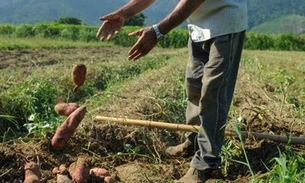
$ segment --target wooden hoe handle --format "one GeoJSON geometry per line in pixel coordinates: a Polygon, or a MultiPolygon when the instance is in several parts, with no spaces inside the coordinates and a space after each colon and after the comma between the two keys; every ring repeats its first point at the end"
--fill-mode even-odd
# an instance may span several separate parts
{"type": "MultiPolygon", "coordinates": [[[[100,116],[96,116],[94,121],[107,122],[113,122],[122,124],[127,125],[134,125],[143,126],[151,128],[168,129],[166,130],[184,131],[189,132],[193,131],[195,132],[199,131],[200,126],[193,125],[179,124],[172,123],[166,122],[161,122],[144,120],[130,119],[124,118],[108,117],[100,116]]],[[[255,132],[240,131],[240,135],[243,137],[247,138],[252,137],[259,139],[265,139],[277,142],[285,143],[298,144],[305,144],[305,138],[299,137],[293,137],[277,135],[268,134],[255,132]]],[[[237,132],[230,130],[228,130],[224,132],[226,136],[238,136],[237,132]]]]}

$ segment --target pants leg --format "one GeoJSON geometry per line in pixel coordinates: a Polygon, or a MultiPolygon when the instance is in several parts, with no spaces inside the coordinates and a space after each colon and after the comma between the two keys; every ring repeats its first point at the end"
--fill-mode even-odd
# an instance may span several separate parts
{"type": "MultiPolygon", "coordinates": [[[[223,143],[225,130],[225,125],[233,96],[242,50],[245,32],[244,30],[243,32],[225,35],[214,38],[207,41],[198,43],[190,42],[190,58],[187,66],[186,79],[187,92],[188,96],[186,115],[187,124],[199,124],[201,127],[197,135],[197,140],[199,149],[195,154],[190,165],[198,170],[215,169],[221,164],[219,156],[223,143]]],[[[189,132],[188,137],[193,136],[189,132]]]]}
{"type": "MultiPolygon", "coordinates": [[[[188,42],[189,54],[189,58],[187,64],[185,78],[185,82],[187,99],[187,103],[185,116],[187,125],[200,125],[201,123],[199,117],[200,111],[199,104],[201,96],[202,80],[204,64],[209,60],[209,52],[200,46],[195,46],[195,45],[190,38],[188,42]]],[[[197,132],[185,132],[186,140],[192,143],[195,151],[197,144],[197,132]]]]}

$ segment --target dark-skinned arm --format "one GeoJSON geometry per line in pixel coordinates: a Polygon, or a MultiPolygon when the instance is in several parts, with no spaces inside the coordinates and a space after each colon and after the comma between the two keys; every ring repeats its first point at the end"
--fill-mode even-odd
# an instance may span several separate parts
{"type": "MultiPolygon", "coordinates": [[[[173,29],[179,25],[184,21],[201,5],[206,1],[204,0],[180,0],[179,2],[171,13],[167,15],[164,19],[160,21],[157,25],[159,29],[162,34],[166,34],[173,29]]],[[[156,37],[153,28],[149,26],[133,32],[128,35],[133,36],[140,36],[138,40],[133,46],[129,52],[128,54],[129,54],[128,58],[131,60],[136,60],[144,56],[150,52],[157,43],[156,37]]]]}
{"type": "Polygon", "coordinates": [[[132,0],[114,12],[121,14],[126,20],[132,17],[138,13],[142,11],[151,5],[155,0],[132,0]]]}
{"type": "Polygon", "coordinates": [[[123,26],[125,21],[127,20],[138,13],[142,11],[152,4],[155,0],[131,0],[125,5],[113,12],[99,18],[103,22],[99,29],[98,30],[96,36],[97,37],[102,41],[107,40],[111,40],[112,36],[117,33],[119,32],[119,31],[123,26]]]}
{"type": "Polygon", "coordinates": [[[162,20],[157,24],[159,29],[162,34],[166,34],[173,29],[179,25],[189,17],[201,4],[205,2],[205,0],[180,0],[179,2],[172,12],[169,14],[162,20]]]}

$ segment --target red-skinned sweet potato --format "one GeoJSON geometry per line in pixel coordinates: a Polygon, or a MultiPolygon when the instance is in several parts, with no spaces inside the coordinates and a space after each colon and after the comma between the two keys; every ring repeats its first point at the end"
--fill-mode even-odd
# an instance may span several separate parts
{"type": "Polygon", "coordinates": [[[68,116],[73,112],[80,106],[76,103],[70,102],[72,103],[68,103],[60,102],[62,103],[57,103],[54,108],[55,112],[59,115],[66,116],[68,116]]]}
{"type": "Polygon", "coordinates": [[[71,77],[72,77],[73,82],[75,85],[74,89],[72,90],[75,92],[76,92],[78,88],[84,84],[86,78],[87,70],[86,66],[83,64],[79,64],[75,65],[72,69],[71,77]]]}
{"type": "Polygon", "coordinates": [[[32,162],[27,162],[24,167],[25,173],[25,178],[23,183],[40,183],[41,172],[39,164],[36,163],[31,161],[32,162]]]}
{"type": "Polygon", "coordinates": [[[69,173],[73,181],[77,183],[87,183],[87,182],[90,177],[90,170],[88,166],[85,158],[81,157],[79,157],[76,162],[72,163],[69,168],[69,173]]]}
{"type": "Polygon", "coordinates": [[[57,149],[64,148],[67,142],[71,137],[74,133],[76,129],[84,117],[86,113],[86,107],[84,106],[80,106],[82,107],[77,108],[74,112],[70,114],[67,118],[57,129],[51,141],[52,146],[57,149]]]}

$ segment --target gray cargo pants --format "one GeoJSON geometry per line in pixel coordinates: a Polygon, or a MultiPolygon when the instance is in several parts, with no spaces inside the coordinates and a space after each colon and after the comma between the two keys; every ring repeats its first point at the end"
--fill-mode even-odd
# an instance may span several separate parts
{"type": "Polygon", "coordinates": [[[219,167],[221,162],[219,156],[224,140],[225,126],[232,99],[234,92],[242,50],[245,35],[245,31],[242,32],[219,36],[203,42],[196,43],[190,40],[188,44],[189,50],[189,59],[187,64],[186,73],[187,106],[186,111],[186,123],[194,125],[202,125],[198,133],[187,133],[186,135],[187,139],[195,144],[196,138],[199,150],[195,154],[191,162],[190,166],[200,170],[204,170],[215,169],[219,167]]]}

